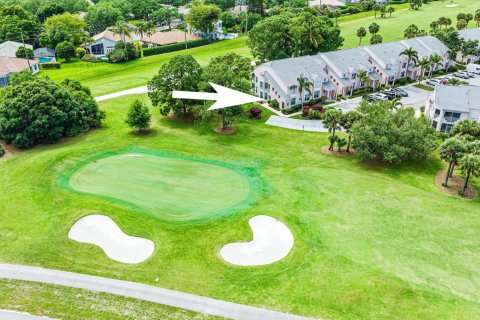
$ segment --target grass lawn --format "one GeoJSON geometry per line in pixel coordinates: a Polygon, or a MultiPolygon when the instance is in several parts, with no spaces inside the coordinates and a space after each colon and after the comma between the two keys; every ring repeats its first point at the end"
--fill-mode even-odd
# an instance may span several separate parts
{"type": "MultiPolygon", "coordinates": [[[[125,97],[102,102],[101,107],[108,112],[104,128],[82,136],[18,153],[0,160],[0,261],[40,266],[140,282],[225,300],[309,316],[336,319],[476,319],[480,313],[480,200],[468,201],[444,194],[435,188],[435,173],[446,166],[435,156],[422,163],[386,167],[362,164],[356,158],[331,156],[320,153],[320,147],[327,144],[327,134],[293,131],[263,125],[269,113],[265,110],[264,121],[246,120],[233,135],[218,135],[210,128],[164,118],[154,111],[154,126],[149,135],[135,135],[123,124],[127,108],[136,97],[125,97]],[[100,152],[121,152],[132,148],[224,163],[257,172],[261,181],[256,200],[247,207],[205,223],[185,224],[170,223],[149,215],[143,208],[93,195],[74,192],[59,185],[59,181],[68,169],[100,152]],[[269,215],[279,219],[291,229],[295,238],[294,248],[285,259],[267,266],[242,268],[222,262],[218,253],[224,244],[251,239],[248,219],[257,215],[269,215]],[[68,240],[67,232],[80,217],[93,213],[107,214],[128,234],[153,240],[157,249],[150,259],[136,266],[113,262],[97,247],[68,240]]],[[[69,289],[57,288],[46,291],[48,305],[35,306],[30,289],[19,300],[20,309],[33,310],[49,309],[62,310],[62,303],[49,298],[56,292],[72,293],[69,289]]],[[[76,304],[87,308],[92,305],[91,299],[80,295],[76,304]]],[[[194,205],[199,203],[195,196],[187,192],[181,201],[194,205]]],[[[0,308],[12,306],[11,299],[0,299],[0,308]]],[[[111,319],[115,317],[99,312],[95,319],[111,319]]],[[[476,178],[471,182],[480,189],[480,180],[476,178]]],[[[129,190],[135,191],[142,186],[132,185],[129,190]]]]}
{"type": "Polygon", "coordinates": [[[161,65],[168,61],[174,56],[180,54],[192,54],[200,64],[205,65],[214,57],[231,52],[250,57],[250,52],[245,43],[247,37],[241,37],[191,49],[163,54],[151,56],[124,63],[116,64],[112,64],[104,62],[92,64],[76,60],[69,63],[62,63],[62,69],[58,70],[44,70],[39,74],[45,74],[55,81],[61,81],[66,78],[72,78],[80,80],[83,84],[89,86],[95,96],[105,95],[110,93],[145,85],[158,71],[161,65]]]}
{"type": "MultiPolygon", "coordinates": [[[[357,28],[365,27],[368,33],[368,27],[373,21],[381,26],[379,34],[383,37],[383,42],[388,42],[397,41],[403,39],[404,30],[411,24],[416,24],[419,28],[424,29],[428,32],[430,28],[429,26],[431,22],[443,16],[448,17],[452,19],[452,26],[456,26],[456,17],[458,13],[470,13],[474,14],[477,9],[480,9],[480,4],[475,0],[455,0],[454,2],[459,6],[449,8],[450,1],[433,1],[428,4],[424,4],[420,10],[408,10],[408,6],[401,6],[397,7],[391,18],[375,18],[372,13],[366,18],[364,12],[357,15],[359,19],[354,19],[351,17],[345,17],[346,22],[339,19],[342,35],[345,39],[343,48],[350,48],[358,46],[359,39],[356,35],[357,28]]],[[[369,34],[361,41],[364,45],[369,44],[371,34],[369,34]]],[[[475,22],[471,21],[468,27],[475,27],[475,22]]]]}
{"type": "Polygon", "coordinates": [[[88,319],[128,320],[145,319],[182,320],[220,320],[224,318],[211,316],[130,298],[125,298],[114,295],[84,290],[31,282],[0,279],[0,308],[28,312],[34,315],[48,316],[53,319],[83,320],[88,319]]]}
{"type": "MultiPolygon", "coordinates": [[[[160,66],[177,54],[191,53],[202,65],[207,64],[212,57],[232,52],[246,56],[251,57],[250,51],[245,42],[247,37],[241,37],[236,39],[219,42],[211,45],[199,47],[187,50],[152,56],[125,63],[117,64],[100,63],[94,64],[85,63],[77,60],[70,63],[62,63],[62,70],[45,70],[40,73],[45,74],[55,81],[60,81],[66,78],[74,78],[79,80],[85,85],[89,86],[95,96],[103,95],[144,85],[157,73],[160,66]]],[[[442,16],[450,17],[456,24],[456,15],[461,12],[473,14],[480,7],[476,0],[456,0],[459,6],[452,8],[445,7],[449,2],[434,1],[423,5],[421,10],[415,11],[408,10],[408,5],[404,4],[395,6],[396,10],[390,18],[383,19],[374,17],[373,11],[342,17],[338,19],[342,34],[345,39],[343,48],[350,48],[358,46],[359,39],[356,35],[357,29],[362,26],[366,28],[373,22],[377,22],[381,27],[380,33],[386,43],[403,39],[403,30],[409,25],[414,23],[428,31],[430,23],[442,16]]],[[[369,44],[370,35],[363,39],[363,44],[369,44]]],[[[470,22],[470,27],[474,27],[474,22],[470,22]]]]}

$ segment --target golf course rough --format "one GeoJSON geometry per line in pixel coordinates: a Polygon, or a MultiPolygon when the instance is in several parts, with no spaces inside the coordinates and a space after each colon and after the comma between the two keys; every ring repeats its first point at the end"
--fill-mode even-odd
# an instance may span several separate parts
{"type": "Polygon", "coordinates": [[[192,223],[206,221],[241,211],[255,200],[260,183],[255,170],[207,159],[197,159],[179,155],[141,150],[132,152],[111,152],[98,154],[78,163],[73,167],[69,168],[59,180],[60,185],[72,191],[102,198],[117,203],[128,206],[163,221],[173,223],[192,223]]]}

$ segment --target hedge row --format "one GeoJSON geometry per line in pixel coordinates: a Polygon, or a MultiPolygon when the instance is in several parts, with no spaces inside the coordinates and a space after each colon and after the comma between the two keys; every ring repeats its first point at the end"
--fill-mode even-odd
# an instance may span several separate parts
{"type": "MultiPolygon", "coordinates": [[[[177,43],[169,45],[160,46],[151,48],[143,49],[143,57],[159,54],[177,51],[185,49],[185,42],[181,42],[183,43],[177,43]]],[[[211,40],[207,39],[198,39],[200,40],[187,41],[187,47],[190,48],[197,47],[209,44],[211,40]]]]}
{"type": "Polygon", "coordinates": [[[51,69],[59,69],[61,68],[61,64],[57,62],[53,62],[51,63],[47,63],[39,64],[39,68],[44,70],[51,69]]]}

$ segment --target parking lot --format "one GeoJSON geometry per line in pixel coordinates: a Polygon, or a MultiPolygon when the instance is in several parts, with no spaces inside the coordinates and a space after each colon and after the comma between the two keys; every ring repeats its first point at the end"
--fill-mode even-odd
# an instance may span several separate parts
{"type": "MultiPolygon", "coordinates": [[[[413,107],[417,111],[419,111],[421,107],[425,105],[427,99],[433,92],[414,87],[415,83],[400,88],[408,93],[408,97],[404,97],[400,100],[403,105],[407,107],[413,107]]],[[[363,98],[359,97],[346,101],[338,103],[334,106],[341,109],[345,112],[357,108],[362,100],[363,98]]],[[[476,77],[468,79],[459,79],[459,80],[468,82],[471,85],[480,86],[480,77],[478,74],[476,77]]],[[[426,80],[420,82],[425,85],[426,80]]]]}

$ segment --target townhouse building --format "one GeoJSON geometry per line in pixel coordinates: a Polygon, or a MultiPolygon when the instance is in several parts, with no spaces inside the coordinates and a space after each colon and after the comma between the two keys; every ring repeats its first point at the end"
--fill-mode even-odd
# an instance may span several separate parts
{"type": "Polygon", "coordinates": [[[466,86],[455,86],[441,85],[436,87],[434,93],[427,99],[425,111],[425,117],[432,121],[432,127],[438,131],[449,133],[454,125],[460,121],[469,119],[480,122],[480,87],[464,85],[466,86]]]}
{"type": "MultiPolygon", "coordinates": [[[[480,44],[480,29],[480,28],[474,28],[470,29],[466,29],[460,30],[458,31],[459,35],[459,37],[464,39],[468,41],[479,41],[480,44]]],[[[467,64],[468,64],[476,62],[480,60],[480,56],[477,55],[465,54],[461,51],[460,50],[457,54],[457,61],[463,62],[467,64]]],[[[480,45],[479,45],[478,49],[480,50],[480,45]]]]}
{"type": "Polygon", "coordinates": [[[327,101],[335,100],[340,95],[351,96],[354,91],[368,86],[374,88],[380,85],[395,85],[395,80],[422,76],[422,71],[412,60],[407,67],[408,58],[400,54],[407,48],[413,48],[418,54],[419,59],[428,58],[435,53],[442,57],[442,62],[432,67],[432,70],[423,70],[423,74],[448,67],[451,63],[448,54],[448,48],[439,40],[432,36],[425,36],[391,43],[387,43],[323,53],[312,56],[290,58],[267,62],[257,67],[252,74],[252,87],[255,94],[266,101],[274,99],[278,101],[281,107],[287,109],[312,99],[322,98],[327,101]],[[312,85],[309,91],[304,89],[301,98],[297,79],[301,76],[306,77],[312,85]],[[360,73],[365,73],[369,80],[365,81],[365,77],[361,77],[360,73]]]}

